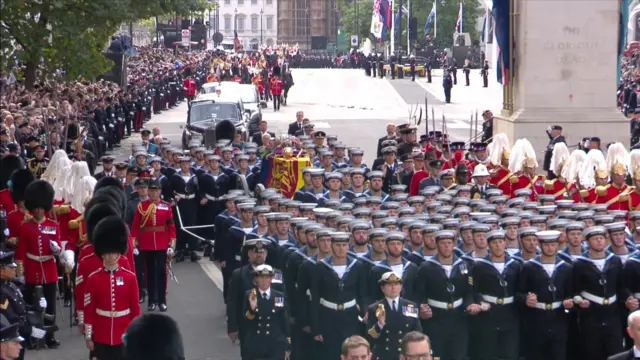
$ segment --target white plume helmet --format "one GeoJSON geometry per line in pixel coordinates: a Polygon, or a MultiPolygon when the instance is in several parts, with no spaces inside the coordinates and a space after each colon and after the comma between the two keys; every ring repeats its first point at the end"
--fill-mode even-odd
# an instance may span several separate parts
{"type": "Polygon", "coordinates": [[[499,133],[494,136],[492,142],[488,146],[488,158],[491,164],[496,166],[501,164],[503,154],[505,150],[508,152],[510,151],[510,147],[508,137],[503,133],[499,133]]]}
{"type": "Polygon", "coordinates": [[[610,145],[607,151],[606,162],[608,171],[612,169],[614,165],[619,164],[623,165],[628,169],[630,165],[630,154],[621,142],[617,142],[610,145]]]}
{"type": "Polygon", "coordinates": [[[560,142],[555,144],[552,153],[550,168],[554,174],[558,176],[561,175],[562,168],[567,160],[569,159],[570,153],[565,143],[560,142]]]}
{"type": "Polygon", "coordinates": [[[535,150],[531,144],[526,138],[521,138],[523,139],[518,139],[512,148],[509,161],[509,171],[513,173],[520,172],[525,167],[525,163],[530,167],[537,167],[538,165],[536,158],[535,150]]]}
{"type": "Polygon", "coordinates": [[[583,165],[578,174],[578,179],[581,185],[586,189],[590,189],[596,187],[595,177],[596,175],[596,171],[601,172],[607,173],[607,165],[605,157],[601,150],[597,149],[591,149],[587,154],[587,158],[583,165]]]}
{"type": "Polygon", "coordinates": [[[77,186],[72,194],[71,201],[70,203],[72,208],[82,214],[84,212],[86,201],[92,197],[93,193],[97,180],[92,176],[89,175],[82,177],[77,186]]]}
{"type": "Polygon", "coordinates": [[[69,176],[72,164],[71,160],[66,157],[62,158],[58,161],[58,170],[54,181],[52,185],[54,189],[55,195],[55,200],[61,201],[65,199],[65,184],[67,176],[69,176]]]}
{"type": "Polygon", "coordinates": [[[58,170],[59,166],[58,162],[62,159],[69,161],[67,153],[63,150],[56,150],[52,156],[49,162],[48,166],[44,172],[41,176],[41,180],[45,180],[51,184],[53,184],[59,172],[58,170]]]}
{"type": "Polygon", "coordinates": [[[577,149],[570,154],[569,158],[562,169],[560,176],[565,179],[568,184],[574,184],[578,179],[578,174],[583,167],[585,162],[587,161],[587,154],[583,150],[577,149]]]}
{"type": "Polygon", "coordinates": [[[64,198],[68,200],[72,199],[77,189],[82,178],[86,176],[90,176],[90,171],[88,165],[85,161],[77,161],[72,164],[71,169],[67,176],[65,177],[64,188],[64,198]]]}
{"type": "Polygon", "coordinates": [[[634,179],[639,180],[640,176],[636,176],[636,172],[640,170],[640,149],[635,149],[637,150],[632,150],[630,154],[630,171],[634,179]]]}

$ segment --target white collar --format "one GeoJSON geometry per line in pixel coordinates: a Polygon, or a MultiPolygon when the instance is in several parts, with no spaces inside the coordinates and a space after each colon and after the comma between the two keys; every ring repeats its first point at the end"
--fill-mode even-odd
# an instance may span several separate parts
{"type": "Polygon", "coordinates": [[[633,349],[633,353],[635,358],[640,358],[640,348],[639,350],[638,346],[634,346],[633,349]]]}
{"type": "Polygon", "coordinates": [[[261,298],[262,296],[263,298],[265,293],[266,295],[268,300],[270,297],[270,288],[266,289],[268,290],[262,291],[264,290],[259,290],[261,298]]]}
{"type": "Polygon", "coordinates": [[[399,305],[399,297],[393,298],[389,298],[385,297],[386,300],[390,308],[391,306],[392,308],[392,304],[394,300],[396,305],[396,311],[399,305]]]}

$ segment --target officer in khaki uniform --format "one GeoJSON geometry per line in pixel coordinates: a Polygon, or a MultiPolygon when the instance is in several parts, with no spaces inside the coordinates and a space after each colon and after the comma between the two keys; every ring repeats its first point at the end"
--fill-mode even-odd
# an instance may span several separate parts
{"type": "Polygon", "coordinates": [[[367,324],[368,331],[373,347],[373,358],[380,360],[393,360],[398,359],[401,349],[401,340],[406,333],[413,331],[423,332],[419,318],[419,310],[415,303],[400,297],[402,289],[402,279],[393,272],[385,272],[379,281],[382,291],[384,294],[384,298],[374,303],[368,307],[367,324]]]}

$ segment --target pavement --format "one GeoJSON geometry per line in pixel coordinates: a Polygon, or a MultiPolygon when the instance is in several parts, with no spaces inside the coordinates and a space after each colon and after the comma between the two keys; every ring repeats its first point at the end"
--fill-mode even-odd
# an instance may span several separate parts
{"type": "MultiPolygon", "coordinates": [[[[445,104],[441,84],[441,73],[435,72],[432,84],[428,84],[424,78],[395,80],[366,77],[363,70],[339,69],[293,69],[293,76],[295,83],[289,94],[288,106],[284,106],[276,113],[271,106],[263,110],[263,117],[268,123],[269,130],[279,136],[287,132],[288,124],[295,121],[296,112],[301,111],[320,129],[339,136],[340,140],[349,146],[357,146],[364,150],[366,163],[371,164],[374,159],[378,138],[383,135],[387,123],[393,122],[397,124],[408,121],[410,109],[418,104],[424,108],[425,95],[436,116],[436,128],[441,129],[442,111],[446,116],[447,127],[452,139],[465,140],[469,137],[469,116],[472,111],[486,109],[499,110],[499,103],[492,107],[491,102],[496,93],[501,94],[497,88],[482,89],[479,74],[472,74],[472,86],[466,87],[459,82],[453,89],[453,103],[445,104]]],[[[168,315],[176,319],[183,334],[186,352],[186,360],[239,360],[239,346],[231,344],[226,334],[225,314],[222,293],[222,278],[219,269],[206,258],[197,263],[185,262],[173,265],[180,284],[170,281],[168,293],[168,315]]],[[[30,360],[75,360],[86,359],[88,353],[83,339],[76,328],[69,328],[69,308],[64,308],[64,317],[58,316],[60,330],[56,335],[63,345],[57,350],[28,351],[26,358],[30,360]]],[[[188,106],[184,103],[173,109],[154,116],[144,127],[151,129],[158,126],[162,135],[179,146],[188,106]]],[[[121,147],[111,153],[121,161],[130,155],[131,145],[141,140],[138,133],[124,140],[121,147]]],[[[424,133],[424,119],[419,132],[424,133]]],[[[143,304],[144,312],[147,305],[143,304]]]]}

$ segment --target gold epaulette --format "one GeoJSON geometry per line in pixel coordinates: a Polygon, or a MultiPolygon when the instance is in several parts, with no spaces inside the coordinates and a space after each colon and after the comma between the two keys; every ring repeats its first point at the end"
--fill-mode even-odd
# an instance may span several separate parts
{"type": "Polygon", "coordinates": [[[545,190],[552,190],[554,189],[554,185],[556,180],[547,180],[544,182],[544,186],[545,190]]]}
{"type": "Polygon", "coordinates": [[[605,196],[609,187],[609,185],[605,185],[607,186],[597,186],[596,189],[596,194],[599,196],[605,196]]]}
{"type": "Polygon", "coordinates": [[[69,213],[70,211],[70,206],[68,205],[54,205],[54,207],[53,207],[56,214],[57,215],[64,215],[69,213]]]}
{"type": "Polygon", "coordinates": [[[77,218],[73,220],[70,220],[68,224],[69,229],[74,230],[79,228],[83,219],[83,217],[82,215],[77,218]]]}
{"type": "Polygon", "coordinates": [[[623,202],[628,201],[629,199],[629,194],[626,192],[622,193],[618,196],[618,201],[623,202]]]}
{"type": "Polygon", "coordinates": [[[377,330],[376,327],[376,325],[375,325],[368,330],[368,334],[374,339],[375,339],[379,338],[380,334],[377,330]]]}
{"type": "Polygon", "coordinates": [[[255,319],[255,314],[248,310],[245,315],[248,320],[251,320],[255,319]]]}
{"type": "Polygon", "coordinates": [[[515,176],[513,176],[508,180],[513,184],[517,184],[519,181],[519,177],[515,176]]]}
{"type": "Polygon", "coordinates": [[[580,190],[580,193],[579,191],[580,196],[584,198],[589,196],[589,191],[587,190],[580,190]]]}

